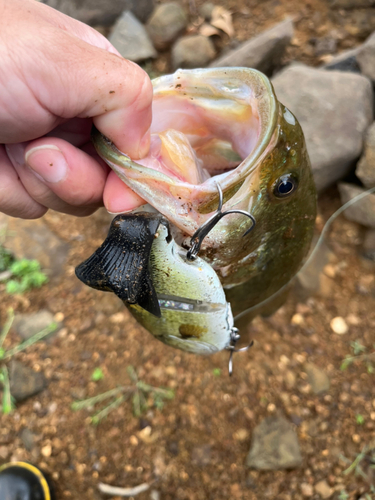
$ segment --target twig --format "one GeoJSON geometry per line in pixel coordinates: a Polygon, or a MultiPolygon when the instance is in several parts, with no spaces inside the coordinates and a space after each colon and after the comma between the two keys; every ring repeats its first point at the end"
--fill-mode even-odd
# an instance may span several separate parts
{"type": "Polygon", "coordinates": [[[135,487],[131,488],[125,488],[117,487],[102,483],[98,483],[98,488],[100,492],[107,495],[116,496],[130,497],[135,496],[148,490],[151,486],[147,483],[143,483],[135,487]]]}

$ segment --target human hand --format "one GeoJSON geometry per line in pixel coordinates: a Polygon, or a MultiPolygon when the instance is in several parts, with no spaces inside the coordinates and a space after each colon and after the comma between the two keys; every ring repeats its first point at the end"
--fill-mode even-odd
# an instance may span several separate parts
{"type": "Polygon", "coordinates": [[[152,87],[148,76],[139,66],[122,58],[106,38],[88,26],[33,0],[0,0],[0,211],[12,216],[31,219],[40,217],[50,208],[61,212],[82,216],[90,214],[103,204],[112,213],[124,212],[140,205],[143,201],[119,180],[96,154],[89,138],[92,123],[120,149],[136,160],[148,152],[150,138],[152,87]]]}

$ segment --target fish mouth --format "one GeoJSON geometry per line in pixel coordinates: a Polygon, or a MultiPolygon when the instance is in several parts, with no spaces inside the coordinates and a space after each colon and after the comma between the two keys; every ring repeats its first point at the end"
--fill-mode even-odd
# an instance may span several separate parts
{"type": "Polygon", "coordinates": [[[147,156],[134,162],[96,131],[93,135],[93,140],[99,154],[115,171],[128,186],[187,234],[192,234],[218,206],[218,183],[224,193],[224,204],[231,200],[226,208],[249,208],[249,204],[240,206],[262,157],[266,154],[277,133],[278,104],[271,83],[261,72],[246,68],[215,68],[213,69],[183,70],[153,80],[154,95],[152,108],[151,145],[147,156]]]}

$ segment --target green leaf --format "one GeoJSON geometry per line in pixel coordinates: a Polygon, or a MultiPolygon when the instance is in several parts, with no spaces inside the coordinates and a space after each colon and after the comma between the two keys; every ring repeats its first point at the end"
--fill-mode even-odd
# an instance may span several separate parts
{"type": "Polygon", "coordinates": [[[362,414],[357,414],[356,417],[356,423],[360,425],[363,425],[365,421],[365,419],[362,414]]]}
{"type": "Polygon", "coordinates": [[[222,372],[220,368],[214,368],[212,372],[214,376],[218,377],[220,376],[222,372]]]}
{"type": "Polygon", "coordinates": [[[104,379],[104,374],[101,368],[100,367],[96,367],[98,368],[95,368],[91,376],[91,379],[96,382],[100,381],[100,380],[104,379]]]}

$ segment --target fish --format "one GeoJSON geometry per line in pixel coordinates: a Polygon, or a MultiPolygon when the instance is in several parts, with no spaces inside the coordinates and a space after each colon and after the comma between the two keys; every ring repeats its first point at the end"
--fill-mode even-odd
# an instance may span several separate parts
{"type": "Polygon", "coordinates": [[[92,140],[98,154],[130,188],[146,201],[144,206],[113,221],[109,235],[98,253],[77,267],[77,276],[90,286],[116,293],[140,323],[158,339],[171,346],[198,354],[207,354],[226,349],[234,350],[239,335],[234,318],[268,299],[289,282],[301,266],[309,250],[313,235],[316,215],[316,191],[302,129],[293,113],[278,101],[270,80],[259,71],[247,68],[211,68],[178,71],[153,80],[151,143],[148,155],[140,160],[134,161],[97,130],[93,128],[92,140]],[[135,277],[133,262],[137,262],[142,255],[141,271],[135,277]],[[136,243],[141,234],[146,240],[142,251],[136,243]]]}

